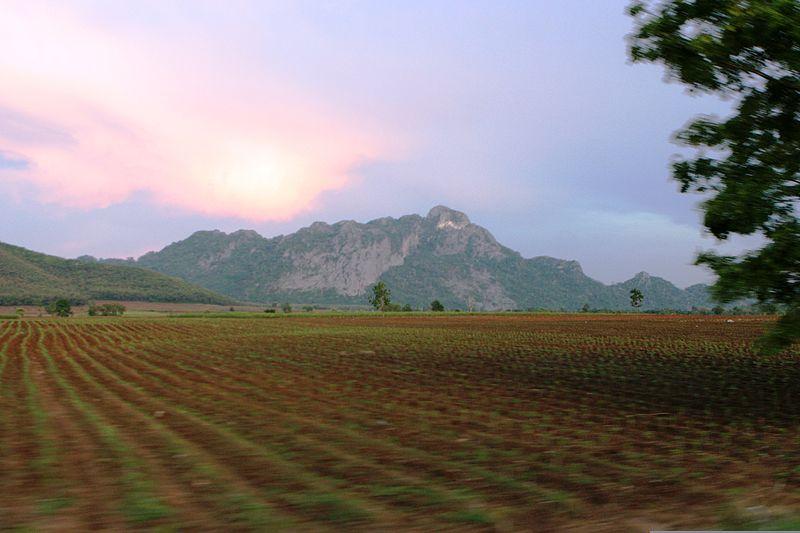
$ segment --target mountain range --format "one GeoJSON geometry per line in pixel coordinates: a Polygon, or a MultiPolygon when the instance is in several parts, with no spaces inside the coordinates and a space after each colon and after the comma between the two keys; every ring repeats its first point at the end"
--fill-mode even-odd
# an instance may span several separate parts
{"type": "Polygon", "coordinates": [[[528,258],[498,243],[488,230],[471,222],[464,213],[438,205],[425,216],[409,215],[398,218],[384,217],[363,224],[349,220],[331,224],[317,222],[292,234],[266,238],[251,230],[241,230],[230,233],[218,231],[199,231],[156,252],[150,252],[135,260],[80,258],[86,261],[140,267],[181,279],[240,301],[267,303],[282,302],[328,304],[366,304],[370,286],[382,279],[391,290],[393,301],[426,308],[434,298],[449,308],[484,310],[511,309],[551,309],[578,310],[585,306],[602,309],[630,309],[629,290],[639,288],[644,294],[643,309],[666,309],[683,310],[711,305],[706,285],[695,285],[683,290],[666,280],[643,272],[622,283],[606,285],[586,275],[578,262],[543,256],[528,258]]]}
{"type": "Polygon", "coordinates": [[[65,259],[36,252],[0,242],[0,305],[37,305],[60,298],[66,298],[78,303],[93,300],[125,300],[208,303],[225,305],[233,303],[233,299],[190,284],[185,281],[146,269],[129,266],[120,266],[65,259]]]}

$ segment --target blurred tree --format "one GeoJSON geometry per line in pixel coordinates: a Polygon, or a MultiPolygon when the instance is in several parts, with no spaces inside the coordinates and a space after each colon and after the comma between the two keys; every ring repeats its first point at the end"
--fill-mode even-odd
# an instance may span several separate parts
{"type": "Polygon", "coordinates": [[[634,62],[654,62],[664,64],[670,77],[687,85],[690,91],[715,94],[733,100],[735,111],[726,120],[711,116],[698,117],[676,136],[678,143],[698,150],[693,159],[680,158],[673,163],[673,176],[681,185],[681,191],[711,194],[702,205],[705,227],[720,241],[734,234],[763,236],[765,246],[737,257],[706,252],[699,255],[696,263],[709,266],[719,277],[711,292],[722,303],[754,296],[759,302],[780,304],[786,311],[772,330],[759,341],[762,349],[769,352],[785,347],[800,336],[800,224],[798,220],[800,188],[800,3],[796,0],[690,0],[636,1],[630,5],[629,12],[636,24],[630,39],[630,56],[634,62]]]}
{"type": "Polygon", "coordinates": [[[121,304],[108,303],[100,305],[90,304],[86,313],[90,316],[122,316],[126,311],[126,307],[121,304]]]}
{"type": "Polygon", "coordinates": [[[383,281],[378,281],[378,283],[372,287],[372,294],[369,298],[369,302],[376,310],[383,311],[391,304],[391,292],[383,281]]]}
{"type": "Polygon", "coordinates": [[[637,288],[630,289],[630,301],[632,307],[637,308],[641,307],[644,297],[643,293],[637,288]]]}
{"type": "Polygon", "coordinates": [[[102,316],[122,316],[127,310],[125,306],[121,304],[116,304],[110,303],[102,306],[101,311],[102,316]]]}
{"type": "Polygon", "coordinates": [[[445,309],[442,303],[438,300],[433,300],[431,303],[430,307],[431,311],[437,312],[441,312],[445,310],[445,309]]]}
{"type": "Polygon", "coordinates": [[[755,305],[755,311],[762,314],[773,315],[778,312],[778,307],[774,303],[768,302],[763,302],[755,305]]]}
{"type": "Polygon", "coordinates": [[[61,317],[68,317],[73,314],[69,300],[65,299],[60,299],[50,303],[46,308],[46,310],[49,314],[54,315],[61,317]]]}

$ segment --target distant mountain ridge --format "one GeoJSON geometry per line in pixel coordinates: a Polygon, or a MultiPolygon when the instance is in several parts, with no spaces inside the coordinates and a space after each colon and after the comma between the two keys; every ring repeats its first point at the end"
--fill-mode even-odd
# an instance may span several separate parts
{"type": "Polygon", "coordinates": [[[38,305],[57,298],[67,298],[75,301],[102,300],[123,300],[225,304],[234,303],[233,299],[169,276],[146,269],[129,266],[119,266],[83,260],[69,260],[32,251],[21,247],[0,243],[0,305],[38,305]]]}
{"type": "Polygon", "coordinates": [[[682,290],[666,280],[644,273],[622,283],[606,285],[585,275],[578,262],[546,257],[523,258],[519,253],[499,244],[488,230],[471,222],[465,214],[443,206],[436,206],[426,216],[408,215],[398,218],[384,217],[363,224],[349,220],[331,224],[317,222],[292,234],[266,238],[251,230],[240,230],[229,234],[219,231],[200,231],[157,252],[150,252],[135,260],[101,260],[109,263],[139,266],[182,279],[239,300],[264,303],[283,301],[329,304],[365,304],[370,286],[380,279],[390,287],[394,301],[421,307],[438,298],[448,308],[485,310],[534,308],[576,310],[584,307],[610,309],[630,309],[629,291],[636,286],[645,294],[643,309],[686,309],[712,306],[705,285],[698,285],[682,290]]]}

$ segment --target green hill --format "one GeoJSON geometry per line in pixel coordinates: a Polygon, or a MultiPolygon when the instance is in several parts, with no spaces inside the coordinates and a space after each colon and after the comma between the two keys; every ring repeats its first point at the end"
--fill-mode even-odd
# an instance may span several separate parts
{"type": "Polygon", "coordinates": [[[111,265],[77,260],[69,260],[35,252],[0,242],[0,305],[35,305],[57,298],[68,298],[76,302],[84,302],[92,299],[226,304],[233,303],[232,299],[173,277],[136,267],[111,265]]]}

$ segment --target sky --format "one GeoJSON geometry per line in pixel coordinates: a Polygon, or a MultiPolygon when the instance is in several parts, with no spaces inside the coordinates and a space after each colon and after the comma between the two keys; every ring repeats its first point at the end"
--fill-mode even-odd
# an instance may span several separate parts
{"type": "MultiPolygon", "coordinates": [[[[439,203],[461,211],[525,257],[544,255],[580,261],[586,274],[605,282],[620,282],[643,270],[683,286],[713,280],[708,271],[692,265],[696,252],[718,244],[703,232],[697,196],[682,195],[669,176],[669,161],[681,150],[671,142],[672,134],[698,113],[727,114],[731,104],[709,96],[691,96],[678,84],[666,83],[662,67],[628,63],[625,37],[631,30],[625,0],[385,1],[139,1],[135,2],[0,0],[0,190],[0,241],[62,256],[136,257],[205,229],[254,229],[266,237],[292,232],[315,221],[364,220],[425,212],[439,203]]],[[[720,249],[734,252],[749,244],[736,242],[720,249]]]]}

